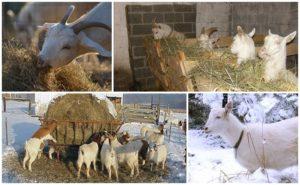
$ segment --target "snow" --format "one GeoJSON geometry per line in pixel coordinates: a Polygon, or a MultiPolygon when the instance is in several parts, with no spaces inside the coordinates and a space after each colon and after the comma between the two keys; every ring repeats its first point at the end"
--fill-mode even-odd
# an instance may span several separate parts
{"type": "Polygon", "coordinates": [[[6,155],[12,152],[16,151],[23,150],[25,141],[32,136],[32,135],[39,127],[40,123],[37,117],[32,117],[28,115],[28,102],[26,102],[7,101],[7,110],[6,112],[2,114],[2,148],[2,155],[6,155]],[[7,124],[8,146],[7,144],[6,137],[5,120],[7,120],[7,124]]]}
{"type": "Polygon", "coordinates": [[[189,169],[188,182],[197,183],[218,183],[222,182],[255,183],[265,183],[269,182],[276,183],[281,182],[285,180],[291,180],[294,182],[298,182],[298,167],[294,166],[280,171],[272,170],[268,169],[267,172],[269,180],[265,174],[263,174],[261,169],[256,170],[253,174],[247,174],[247,170],[240,165],[234,158],[234,150],[231,148],[220,149],[220,143],[213,142],[213,138],[199,130],[189,130],[188,133],[189,134],[188,141],[188,151],[189,155],[188,162],[189,169]]]}
{"type": "MultiPolygon", "coordinates": [[[[165,143],[167,146],[168,150],[167,165],[169,169],[169,173],[167,177],[164,177],[163,181],[168,182],[174,182],[179,183],[186,182],[186,169],[184,156],[185,152],[186,144],[186,134],[185,136],[183,129],[182,131],[179,127],[172,125],[171,132],[171,136],[169,139],[169,135],[165,135],[165,143]]],[[[150,127],[154,127],[156,125],[152,124],[148,124],[144,123],[142,124],[134,122],[130,122],[132,123],[126,123],[121,127],[119,132],[125,131],[129,132],[130,135],[135,136],[140,136],[140,130],[142,126],[146,125],[150,127]]],[[[186,118],[186,114],[177,113],[173,113],[173,117],[178,119],[181,120],[186,118]]],[[[170,124],[169,123],[165,125],[165,129],[167,129],[167,133],[169,133],[170,128],[170,124]]]]}

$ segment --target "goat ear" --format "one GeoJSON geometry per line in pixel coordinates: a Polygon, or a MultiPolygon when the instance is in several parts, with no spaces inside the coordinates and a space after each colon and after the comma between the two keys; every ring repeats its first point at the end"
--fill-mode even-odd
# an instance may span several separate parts
{"type": "Polygon", "coordinates": [[[291,42],[295,37],[297,32],[295,31],[291,33],[284,38],[284,39],[286,42],[287,43],[291,42]]]}
{"type": "Polygon", "coordinates": [[[241,26],[237,26],[237,32],[239,36],[240,34],[240,36],[244,34],[244,32],[241,26]]]}
{"type": "Polygon", "coordinates": [[[80,45],[90,50],[97,52],[101,55],[105,57],[111,57],[111,51],[106,50],[105,48],[96,42],[95,42],[88,37],[84,32],[80,32],[78,35],[80,41],[80,45]]]}
{"type": "Polygon", "coordinates": [[[268,31],[269,36],[270,35],[272,35],[271,30],[270,28],[268,31]]]}
{"type": "Polygon", "coordinates": [[[256,29],[254,27],[253,30],[247,35],[252,38],[254,36],[256,29]]]}
{"type": "Polygon", "coordinates": [[[232,111],[233,107],[233,105],[231,101],[229,101],[225,106],[225,114],[226,116],[232,111]]]}

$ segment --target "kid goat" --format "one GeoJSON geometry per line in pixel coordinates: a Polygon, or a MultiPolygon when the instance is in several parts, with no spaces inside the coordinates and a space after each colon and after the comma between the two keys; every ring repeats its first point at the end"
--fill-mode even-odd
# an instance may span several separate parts
{"type": "Polygon", "coordinates": [[[161,23],[156,23],[154,19],[152,25],[152,32],[155,40],[157,40],[165,38],[175,38],[180,40],[184,40],[185,38],[184,34],[176,31],[172,29],[169,25],[161,23]]]}
{"type": "Polygon", "coordinates": [[[261,124],[248,124],[247,126],[243,124],[231,113],[232,107],[232,102],[228,102],[224,108],[216,108],[211,110],[208,120],[205,126],[205,132],[219,135],[227,141],[235,150],[235,156],[238,162],[252,173],[259,168],[280,170],[293,165],[297,165],[298,160],[298,117],[293,118],[270,124],[264,124],[263,133],[262,132],[261,124]]]}
{"type": "Polygon", "coordinates": [[[244,33],[243,28],[242,30],[241,26],[237,26],[237,35],[233,37],[233,42],[231,46],[231,51],[232,53],[237,55],[238,59],[237,60],[238,65],[249,60],[254,60],[256,56],[256,54],[254,42],[252,38],[254,36],[255,32],[255,28],[248,34],[244,33]]]}
{"type": "Polygon", "coordinates": [[[294,39],[296,35],[296,30],[285,37],[282,37],[276,34],[271,33],[270,29],[268,34],[265,38],[263,47],[260,49],[259,54],[258,52],[260,58],[261,58],[266,62],[264,78],[267,82],[276,80],[280,78],[282,78],[297,84],[297,77],[289,71],[286,68],[286,45],[294,39]]]}

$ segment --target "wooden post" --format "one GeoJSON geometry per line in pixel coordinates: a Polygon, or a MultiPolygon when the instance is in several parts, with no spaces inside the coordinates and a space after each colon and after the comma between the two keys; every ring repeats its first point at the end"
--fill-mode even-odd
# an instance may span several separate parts
{"type": "Polygon", "coordinates": [[[172,123],[170,123],[170,127],[169,130],[170,128],[169,135],[169,143],[170,141],[172,129],[172,123]]]}
{"type": "Polygon", "coordinates": [[[5,118],[5,127],[6,141],[6,145],[8,145],[8,127],[7,118],[5,118]]]}
{"type": "Polygon", "coordinates": [[[3,112],[6,112],[6,100],[4,96],[3,99],[3,112]]]}
{"type": "Polygon", "coordinates": [[[31,115],[31,101],[29,99],[29,101],[28,114],[31,115]]]}

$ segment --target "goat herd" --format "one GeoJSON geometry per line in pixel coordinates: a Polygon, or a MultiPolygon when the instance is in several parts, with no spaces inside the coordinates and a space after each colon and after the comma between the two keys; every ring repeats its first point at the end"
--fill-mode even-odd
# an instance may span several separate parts
{"type": "MultiPolygon", "coordinates": [[[[140,129],[141,136],[131,136],[126,130],[120,134],[113,132],[101,131],[103,132],[94,133],[91,137],[91,143],[80,145],[78,152],[77,166],[78,168],[77,177],[80,178],[82,164],[86,164],[86,174],[87,178],[91,178],[89,172],[92,164],[96,173],[97,170],[96,163],[98,155],[100,154],[101,168],[103,173],[106,168],[108,175],[108,179],[111,180],[112,172],[115,174],[116,181],[119,181],[118,170],[120,164],[129,167],[130,171],[130,177],[139,176],[139,158],[141,161],[142,165],[145,165],[146,161],[150,161],[151,171],[153,170],[153,165],[162,165],[162,169],[164,171],[167,157],[167,147],[164,143],[164,126],[160,125],[155,127],[150,127],[146,125],[140,129]]],[[[25,156],[23,160],[23,168],[26,169],[26,164],[28,160],[28,167],[29,171],[32,171],[32,164],[35,160],[40,158],[43,151],[45,141],[51,141],[55,143],[57,142],[50,134],[56,126],[56,122],[40,129],[25,143],[25,156]]],[[[49,158],[52,159],[52,154],[54,151],[54,147],[50,145],[49,154],[49,158]]]]}
{"type": "MultiPolygon", "coordinates": [[[[258,56],[265,62],[264,79],[267,82],[275,81],[281,79],[283,79],[292,83],[297,84],[297,77],[292,73],[286,69],[286,45],[294,39],[296,35],[296,31],[295,31],[284,37],[273,33],[269,30],[267,35],[264,40],[264,44],[258,52],[258,56]]],[[[233,42],[231,46],[231,53],[237,56],[237,64],[240,65],[245,62],[252,61],[256,59],[256,50],[253,38],[255,34],[255,27],[249,34],[245,33],[241,26],[237,26],[237,34],[233,38],[233,42]]],[[[183,41],[185,37],[183,33],[178,32],[172,29],[169,25],[161,23],[156,23],[154,19],[152,26],[152,31],[153,35],[156,40],[164,38],[176,38],[180,41],[183,41]]],[[[214,27],[207,29],[203,28],[200,35],[197,39],[201,48],[211,51],[218,46],[216,43],[218,39],[214,39],[210,38],[211,34],[218,29],[214,27]]]]}

